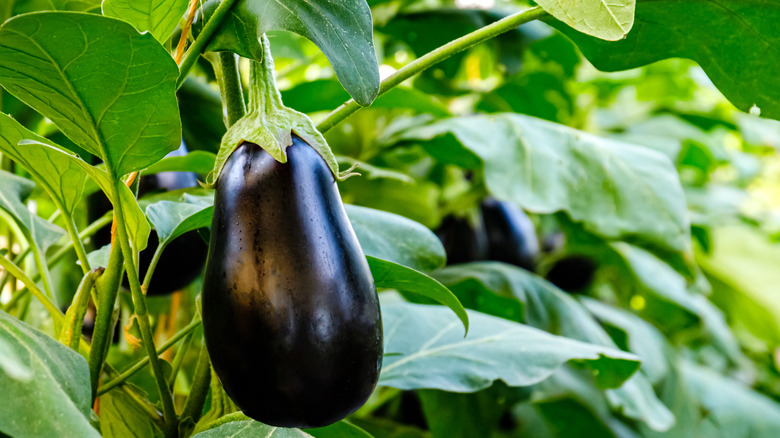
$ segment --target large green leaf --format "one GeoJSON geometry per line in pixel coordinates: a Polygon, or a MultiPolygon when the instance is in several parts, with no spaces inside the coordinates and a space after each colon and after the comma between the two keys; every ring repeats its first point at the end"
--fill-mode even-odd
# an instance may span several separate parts
{"type": "Polygon", "coordinates": [[[66,153],[56,148],[47,140],[28,130],[6,114],[0,113],[0,150],[28,171],[57,203],[70,215],[81,199],[87,173],[70,159],[66,157],[66,153]],[[20,145],[19,142],[26,139],[35,139],[36,143],[20,145]]]}
{"type": "Polygon", "coordinates": [[[87,363],[79,354],[0,310],[0,338],[4,347],[2,362],[8,364],[11,358],[32,372],[28,375],[10,374],[0,365],[0,385],[4,400],[0,405],[0,433],[16,437],[63,437],[67,436],[96,437],[101,436],[90,424],[88,419],[91,408],[89,374],[87,363]]]}
{"type": "Polygon", "coordinates": [[[713,278],[713,299],[728,315],[733,324],[741,330],[746,330],[756,337],[767,341],[772,348],[780,344],[780,296],[775,291],[780,278],[780,272],[777,268],[780,264],[780,245],[772,242],[758,231],[744,226],[731,225],[712,229],[713,246],[711,253],[697,252],[697,261],[709,277],[713,278]]]}
{"type": "Polygon", "coordinates": [[[241,421],[232,421],[211,429],[196,434],[193,438],[220,438],[228,436],[234,438],[253,438],[257,437],[272,438],[305,438],[309,437],[320,438],[333,438],[337,437],[350,438],[371,438],[371,435],[354,425],[343,420],[328,426],[313,429],[309,429],[305,431],[298,429],[283,428],[270,426],[253,420],[243,420],[241,421]]]}
{"type": "Polygon", "coordinates": [[[379,210],[352,205],[344,205],[350,220],[365,254],[381,259],[390,261],[422,271],[430,271],[444,266],[446,259],[445,251],[440,241],[428,228],[407,218],[379,210]]]}
{"type": "Polygon", "coordinates": [[[100,396],[100,425],[103,438],[161,438],[163,435],[160,429],[156,426],[147,412],[139,408],[136,401],[124,392],[120,391],[112,391],[100,396]]]}
{"type": "Polygon", "coordinates": [[[140,34],[129,24],[116,19],[90,14],[66,12],[44,12],[13,17],[0,27],[0,86],[50,119],[77,145],[98,156],[119,176],[148,166],[179,147],[181,136],[175,89],[178,68],[165,49],[150,34],[140,34]]]}
{"type": "Polygon", "coordinates": [[[688,317],[698,321],[715,345],[737,362],[741,357],[739,346],[728,326],[722,313],[702,295],[689,292],[685,278],[670,266],[652,254],[640,248],[621,242],[609,244],[623,259],[626,267],[633,275],[633,279],[639,287],[639,292],[648,299],[641,313],[647,318],[671,330],[683,328],[675,325],[688,317]],[[678,316],[681,311],[687,314],[678,316]]]}
{"type": "Polygon", "coordinates": [[[34,242],[30,243],[36,245],[44,252],[65,235],[65,231],[59,227],[39,217],[31,211],[22,201],[28,197],[35,186],[33,182],[0,169],[0,209],[10,214],[19,226],[29,232],[34,242]]]}
{"type": "Polygon", "coordinates": [[[580,302],[603,324],[616,330],[611,335],[619,345],[625,346],[627,350],[639,356],[642,360],[641,370],[646,374],[652,383],[657,384],[669,373],[669,365],[666,356],[666,341],[662,334],[651,324],[637,316],[625,310],[614,307],[591,298],[581,297],[580,302]],[[621,339],[615,339],[618,333],[622,334],[621,339]]]}
{"type": "Polygon", "coordinates": [[[417,294],[435,301],[450,308],[462,322],[467,334],[469,323],[468,316],[462,305],[450,290],[434,279],[416,270],[390,261],[367,256],[368,261],[375,284],[378,288],[391,288],[399,291],[417,294]]]}
{"type": "Polygon", "coordinates": [[[586,362],[600,382],[609,385],[619,385],[635,372],[639,364],[635,356],[615,349],[581,342],[558,336],[527,326],[473,311],[469,312],[470,332],[464,339],[459,321],[444,306],[419,305],[383,299],[382,309],[384,330],[385,356],[379,384],[404,389],[428,388],[456,392],[474,392],[488,387],[496,380],[502,380],[511,386],[528,386],[544,380],[569,361],[586,362]]]}
{"type": "Polygon", "coordinates": [[[205,198],[192,196],[185,194],[183,202],[159,201],[148,206],[146,212],[149,220],[154,225],[161,246],[167,245],[171,241],[184,233],[211,225],[213,213],[213,201],[211,197],[205,198]]]}
{"type": "Polygon", "coordinates": [[[633,237],[660,248],[683,251],[689,248],[689,227],[684,196],[676,170],[668,157],[647,148],[598,137],[557,124],[518,114],[497,114],[455,118],[411,129],[398,135],[394,140],[424,140],[430,152],[440,160],[467,167],[483,167],[487,188],[496,198],[513,201],[530,211],[541,213],[564,211],[575,221],[582,222],[587,230],[606,238],[623,239],[633,237]]]}
{"type": "Polygon", "coordinates": [[[679,0],[657,0],[637,2],[634,27],[625,39],[615,42],[606,42],[574,31],[561,24],[553,24],[575,42],[593,65],[602,70],[611,71],[631,69],[663,59],[676,57],[689,58],[699,63],[716,86],[736,107],[746,111],[756,104],[764,117],[780,118],[780,79],[774,66],[780,63],[779,37],[774,25],[780,20],[780,5],[770,0],[719,0],[701,1],[679,0]]]}
{"type": "Polygon", "coordinates": [[[30,12],[54,10],[71,11],[79,11],[98,12],[100,9],[101,0],[16,0],[11,2],[13,9],[13,15],[17,15],[30,12]]]}
{"type": "MultiPolygon", "coordinates": [[[[681,370],[686,383],[690,390],[708,413],[708,422],[720,432],[720,436],[732,438],[773,438],[780,435],[780,404],[735,380],[720,375],[711,369],[690,363],[685,363],[681,370]]],[[[714,436],[706,433],[700,428],[700,436],[714,436]]]]}
{"type": "Polygon", "coordinates": [[[163,45],[170,37],[187,9],[188,0],[104,0],[102,4],[103,15],[120,19],[128,22],[140,31],[149,31],[163,45]]]}
{"type": "MultiPolygon", "coordinates": [[[[507,264],[491,262],[465,264],[446,268],[436,272],[434,276],[451,289],[467,308],[471,307],[484,311],[500,308],[491,297],[497,295],[508,302],[513,298],[523,303],[512,312],[501,311],[498,315],[566,337],[611,348],[617,348],[614,342],[585,308],[570,296],[534,274],[507,264]],[[490,303],[489,307],[482,308],[483,301],[490,303]],[[516,311],[522,309],[522,314],[516,311]]],[[[637,373],[619,388],[607,390],[607,397],[611,405],[622,412],[625,416],[643,421],[652,429],[662,431],[672,426],[674,418],[670,411],[658,400],[649,381],[643,374],[637,373]]]]}
{"type": "Polygon", "coordinates": [[[594,0],[537,0],[537,3],[551,15],[577,31],[606,40],[618,40],[624,38],[631,28],[634,21],[634,12],[636,0],[620,0],[616,1],[594,0]]]}
{"type": "MultiPolygon", "coordinates": [[[[258,41],[261,35],[271,30],[285,30],[294,32],[311,40],[322,50],[333,66],[335,72],[343,86],[359,104],[367,106],[377,97],[379,86],[378,65],[373,45],[371,12],[364,0],[348,0],[320,2],[301,0],[239,0],[226,18],[207,48],[211,51],[232,51],[243,57],[260,61],[263,57],[263,50],[258,41]]],[[[207,18],[218,3],[212,0],[204,6],[207,18]]]]}

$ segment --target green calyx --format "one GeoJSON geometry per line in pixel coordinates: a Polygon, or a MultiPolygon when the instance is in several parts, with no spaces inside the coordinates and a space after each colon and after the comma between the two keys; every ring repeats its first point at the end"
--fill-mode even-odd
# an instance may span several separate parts
{"type": "Polygon", "coordinates": [[[353,175],[350,168],[339,174],[337,160],[324,138],[307,115],[284,106],[275,79],[274,63],[267,38],[264,34],[260,40],[264,53],[262,63],[252,61],[250,72],[250,89],[249,112],[230,127],[222,139],[213,170],[207,179],[207,186],[214,187],[223,166],[233,152],[244,142],[250,142],[259,145],[275,159],[283,164],[287,161],[286,148],[292,144],[292,133],[296,134],[321,155],[337,180],[343,180],[353,175]]]}

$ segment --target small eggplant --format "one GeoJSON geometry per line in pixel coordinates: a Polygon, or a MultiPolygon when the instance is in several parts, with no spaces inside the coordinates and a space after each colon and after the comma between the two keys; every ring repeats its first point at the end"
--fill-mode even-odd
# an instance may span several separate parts
{"type": "Polygon", "coordinates": [[[481,206],[482,215],[488,240],[488,259],[512,264],[533,272],[536,264],[536,259],[539,255],[539,244],[533,224],[528,216],[518,207],[512,203],[488,199],[483,202],[481,206]]]}
{"type": "Polygon", "coordinates": [[[202,296],[202,312],[205,341],[215,370],[227,394],[249,417],[273,426],[306,428],[324,426],[340,420],[362,406],[375,388],[381,367],[383,350],[381,317],[376,289],[366,259],[344,209],[333,174],[321,156],[299,137],[293,135],[292,145],[286,148],[287,162],[281,164],[256,144],[244,143],[234,151],[217,178],[211,238],[202,296]]]}

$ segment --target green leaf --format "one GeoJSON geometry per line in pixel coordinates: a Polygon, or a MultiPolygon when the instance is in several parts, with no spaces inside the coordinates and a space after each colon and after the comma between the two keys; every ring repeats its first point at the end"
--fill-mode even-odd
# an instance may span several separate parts
{"type": "Polygon", "coordinates": [[[52,10],[71,11],[99,12],[101,0],[17,0],[13,3],[13,15],[19,15],[25,13],[31,12],[52,10]]]}
{"type": "Polygon", "coordinates": [[[31,181],[0,169],[0,204],[0,209],[10,214],[19,226],[30,233],[35,244],[45,253],[47,249],[59,241],[66,234],[63,229],[35,215],[23,202],[31,193],[35,184],[31,181]]]}
{"type": "Polygon", "coordinates": [[[111,245],[108,244],[96,250],[92,251],[87,254],[87,258],[89,262],[91,267],[107,267],[109,258],[110,258],[111,245]]]}
{"type": "Polygon", "coordinates": [[[496,380],[502,380],[511,386],[528,386],[546,379],[564,364],[570,361],[586,362],[599,380],[606,375],[611,383],[621,384],[638,369],[639,363],[636,356],[611,348],[589,344],[553,335],[531,327],[472,311],[469,312],[470,328],[468,336],[464,338],[459,327],[460,322],[452,317],[450,310],[442,306],[421,305],[406,303],[393,303],[383,298],[382,310],[385,339],[385,356],[379,384],[402,389],[428,388],[456,392],[474,392],[488,387],[496,380]]]}
{"type": "Polygon", "coordinates": [[[16,355],[12,344],[3,338],[0,338],[0,372],[5,374],[9,379],[20,381],[28,381],[32,379],[33,375],[33,370],[16,355]]]}
{"type": "Polygon", "coordinates": [[[594,299],[582,296],[579,300],[601,323],[615,329],[621,333],[623,338],[621,343],[616,339],[617,344],[625,346],[627,350],[639,356],[642,360],[641,371],[645,373],[653,384],[659,383],[669,372],[669,365],[666,356],[666,341],[662,334],[654,326],[632,313],[609,305],[594,299]]]}
{"type": "MultiPolygon", "coordinates": [[[[322,79],[298,84],[293,88],[281,92],[283,100],[287,105],[303,113],[311,113],[321,111],[331,111],[349,99],[349,95],[336,80],[322,79]],[[318,96],[314,100],[312,96],[318,96]]],[[[375,100],[371,105],[371,109],[382,108],[395,108],[410,109],[420,113],[431,114],[442,118],[451,114],[445,105],[440,102],[434,97],[416,89],[399,86],[391,89],[375,100]]]]}
{"type": "MultiPolygon", "coordinates": [[[[344,87],[360,105],[367,106],[376,98],[379,88],[378,65],[373,45],[371,13],[365,0],[346,0],[311,3],[305,0],[239,0],[225,19],[220,28],[211,40],[207,49],[211,51],[231,51],[243,57],[261,61],[263,57],[263,50],[258,41],[261,35],[272,30],[287,30],[303,36],[315,43],[323,52],[331,63],[337,76],[344,87]]],[[[212,0],[205,5],[206,17],[210,16],[218,3],[212,0]]]]}
{"type": "Polygon", "coordinates": [[[373,436],[359,427],[345,420],[343,420],[336,423],[323,427],[305,430],[306,433],[316,438],[370,438],[373,436]]]}
{"type": "Polygon", "coordinates": [[[0,310],[0,335],[6,350],[3,355],[14,358],[1,360],[6,364],[13,359],[32,372],[32,378],[20,380],[5,372],[5,366],[0,367],[0,386],[3,390],[4,399],[0,406],[0,433],[16,437],[63,437],[67,436],[94,437],[100,436],[88,421],[91,408],[89,374],[87,363],[79,354],[0,310]]]}
{"type": "Polygon", "coordinates": [[[104,438],[159,438],[163,436],[162,431],[156,426],[147,412],[140,408],[132,398],[122,391],[112,391],[100,396],[100,428],[104,438]]]}
{"type": "Polygon", "coordinates": [[[737,381],[720,375],[708,368],[690,363],[685,363],[681,369],[687,386],[708,413],[708,418],[721,433],[723,437],[766,438],[772,438],[780,435],[780,404],[737,381]],[[738,434],[732,433],[739,430],[738,434]]]}
{"type": "Polygon", "coordinates": [[[636,0],[619,0],[615,1],[595,0],[537,0],[537,3],[551,15],[572,28],[582,33],[606,40],[619,40],[625,37],[631,29],[634,22],[634,12],[636,0]]]}
{"type": "MultiPolygon", "coordinates": [[[[133,192],[126,185],[122,184],[119,190],[125,209],[125,217],[131,242],[138,251],[146,247],[150,229],[143,212],[140,208],[133,192]]],[[[29,139],[23,141],[20,147],[29,147],[46,148],[46,153],[58,160],[66,159],[84,170],[110,199],[112,182],[105,170],[87,163],[77,156],[69,152],[52,148],[53,143],[48,142],[41,142],[35,139],[29,139]]]]}
{"type": "Polygon", "coordinates": [[[780,77],[773,66],[780,63],[780,51],[774,26],[780,19],[780,9],[771,1],[716,0],[704,2],[693,2],[685,0],[638,1],[636,8],[634,29],[623,40],[608,43],[573,31],[559,23],[551,23],[574,41],[592,64],[602,71],[615,71],[631,69],[664,59],[677,57],[692,59],[702,67],[717,88],[739,109],[747,112],[754,104],[760,108],[762,116],[776,119],[780,118],[780,77]]]}
{"type": "Polygon", "coordinates": [[[446,259],[445,251],[440,241],[428,228],[407,218],[379,210],[352,205],[345,205],[345,209],[363,250],[366,255],[389,261],[421,271],[430,271],[444,266],[446,259]]]}
{"type": "Polygon", "coordinates": [[[302,438],[311,437],[313,436],[299,429],[292,429],[269,426],[253,420],[247,420],[243,421],[235,421],[227,423],[215,428],[201,432],[193,436],[193,438],[221,438],[225,437],[238,438],[254,438],[258,437],[269,438],[302,438]]]}
{"type": "Polygon", "coordinates": [[[171,171],[185,171],[203,175],[207,175],[213,169],[216,156],[214,153],[200,150],[191,152],[183,156],[173,156],[164,158],[143,171],[143,175],[171,171]]]}
{"type": "Polygon", "coordinates": [[[461,321],[467,335],[469,327],[468,315],[462,305],[450,290],[434,279],[416,270],[396,263],[369,256],[367,258],[375,284],[378,288],[388,288],[400,291],[414,293],[431,299],[451,309],[461,321]]]}
{"type": "Polygon", "coordinates": [[[120,19],[129,22],[139,31],[149,31],[162,45],[166,42],[176,28],[179,21],[187,10],[188,0],[104,0],[102,4],[103,15],[120,19]]]}
{"type": "Polygon", "coordinates": [[[713,229],[713,251],[708,254],[697,252],[697,261],[708,276],[713,279],[713,301],[728,314],[729,318],[739,331],[747,331],[758,338],[768,341],[769,345],[774,346],[780,342],[780,296],[773,292],[780,279],[780,272],[777,268],[780,264],[780,246],[772,242],[759,231],[743,226],[731,225],[713,229]]]}
{"type": "MultiPolygon", "coordinates": [[[[470,300],[463,301],[468,308],[470,303],[477,303],[477,309],[484,311],[497,306],[482,309],[483,296],[490,302],[490,296],[495,294],[507,300],[513,297],[522,302],[523,313],[512,312],[515,320],[562,336],[611,348],[617,348],[614,342],[585,308],[570,296],[537,275],[507,264],[491,262],[461,264],[437,271],[434,276],[447,286],[457,297],[470,296],[470,300]]],[[[643,374],[636,373],[619,388],[607,390],[607,397],[611,405],[622,412],[625,416],[643,421],[654,430],[663,431],[671,427],[675,421],[673,415],[657,398],[650,383],[643,374]]],[[[613,387],[621,381],[610,381],[610,377],[618,377],[608,374],[598,376],[600,387],[613,387]]]]}
{"type": "Polygon", "coordinates": [[[727,325],[723,314],[702,295],[689,292],[685,278],[670,266],[652,254],[640,248],[621,242],[609,244],[625,261],[627,269],[631,272],[643,295],[648,298],[647,305],[641,313],[658,324],[674,331],[675,325],[679,324],[678,330],[684,327],[686,317],[695,319],[711,337],[714,344],[736,362],[742,358],[738,343],[727,325]],[[688,315],[674,317],[674,313],[681,310],[688,315]]]}
{"type": "Polygon", "coordinates": [[[425,416],[425,422],[434,438],[470,438],[482,436],[486,430],[494,430],[499,427],[499,423],[503,414],[508,410],[510,401],[506,393],[511,390],[504,385],[496,384],[489,388],[475,393],[454,393],[435,390],[420,390],[416,392],[425,416]]]}
{"type": "Polygon", "coordinates": [[[28,171],[55,201],[68,215],[72,215],[74,209],[81,199],[87,173],[70,159],[66,157],[67,153],[59,149],[47,140],[28,130],[9,116],[0,112],[0,150],[28,171]],[[34,139],[36,143],[20,145],[21,140],[34,139]]]}
{"type": "Polygon", "coordinates": [[[605,238],[616,239],[637,238],[652,245],[677,252],[685,251],[690,246],[690,234],[685,199],[676,169],[667,157],[650,149],[595,136],[560,125],[518,114],[497,114],[455,118],[408,130],[397,138],[408,140],[424,140],[429,151],[439,160],[467,167],[483,167],[485,182],[489,191],[498,199],[514,201],[527,210],[539,213],[565,212],[575,221],[582,222],[587,230],[605,238]]]}
{"type": "Polygon", "coordinates": [[[140,34],[129,24],[116,19],[89,14],[65,12],[44,12],[13,17],[0,27],[0,84],[12,94],[51,120],[76,144],[102,159],[113,172],[119,176],[148,166],[179,147],[181,138],[179,115],[175,95],[175,83],[179,70],[167,51],[149,34],[140,34]]]}
{"type": "Polygon", "coordinates": [[[147,217],[155,227],[161,246],[165,246],[177,237],[189,231],[210,226],[212,222],[213,210],[213,200],[184,194],[184,202],[159,201],[148,206],[146,210],[147,217]]]}

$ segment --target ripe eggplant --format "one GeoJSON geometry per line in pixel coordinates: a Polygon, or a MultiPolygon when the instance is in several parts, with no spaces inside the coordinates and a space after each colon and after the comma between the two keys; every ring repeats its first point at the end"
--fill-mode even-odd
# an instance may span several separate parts
{"type": "Polygon", "coordinates": [[[343,207],[334,176],[321,156],[299,137],[293,135],[293,143],[286,150],[288,161],[281,164],[256,144],[244,143],[229,157],[217,180],[209,256],[204,279],[202,312],[205,341],[215,370],[227,393],[246,415],[267,424],[283,427],[319,427],[338,421],[361,407],[375,388],[381,367],[383,350],[381,317],[376,289],[365,257],[343,207]]]}
{"type": "Polygon", "coordinates": [[[446,217],[436,232],[446,251],[448,264],[455,264],[482,261],[498,261],[516,265],[530,271],[534,271],[537,257],[539,256],[539,244],[533,224],[526,214],[514,204],[487,198],[480,206],[480,215],[475,224],[467,219],[450,216],[446,217]]]}
{"type": "Polygon", "coordinates": [[[447,263],[452,264],[466,263],[474,261],[486,260],[488,252],[488,243],[486,234],[481,219],[474,224],[467,218],[452,216],[444,217],[441,224],[435,232],[443,244],[447,257],[447,263]]]}
{"type": "MultiPolygon", "coordinates": [[[[159,260],[149,286],[148,295],[155,296],[170,294],[187,286],[201,273],[206,261],[207,247],[196,231],[191,231],[180,236],[168,244],[159,260]]],[[[139,181],[138,196],[193,187],[198,186],[198,179],[194,173],[169,171],[146,175],[142,175],[139,181]]],[[[110,202],[102,192],[98,191],[88,198],[88,218],[90,222],[99,218],[112,208],[110,202]]],[[[146,249],[139,254],[139,277],[143,279],[159,244],[157,233],[152,229],[146,249]]],[[[108,225],[94,234],[93,241],[98,248],[110,243],[110,229],[108,225]]],[[[183,142],[180,148],[172,152],[168,156],[186,156],[187,150],[183,142]]],[[[126,276],[123,280],[123,287],[130,288],[126,276]]]]}
{"type": "Polygon", "coordinates": [[[547,280],[563,290],[572,293],[582,293],[592,282],[598,266],[592,259],[581,255],[570,255],[559,260],[558,259],[545,276],[547,280]]]}
{"type": "Polygon", "coordinates": [[[482,215],[488,238],[488,259],[512,264],[533,272],[535,270],[536,260],[539,254],[539,244],[533,224],[526,214],[513,203],[498,201],[494,199],[488,199],[483,202],[481,206],[482,215]]]}

